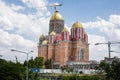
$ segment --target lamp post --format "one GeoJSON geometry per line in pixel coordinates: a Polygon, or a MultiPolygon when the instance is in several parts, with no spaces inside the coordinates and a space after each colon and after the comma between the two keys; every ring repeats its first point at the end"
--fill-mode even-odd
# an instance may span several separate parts
{"type": "Polygon", "coordinates": [[[11,51],[13,51],[23,53],[27,55],[27,65],[26,76],[26,80],[30,80],[28,78],[29,73],[28,75],[28,55],[29,53],[33,53],[33,51],[27,52],[22,51],[14,49],[11,49],[11,51]]]}

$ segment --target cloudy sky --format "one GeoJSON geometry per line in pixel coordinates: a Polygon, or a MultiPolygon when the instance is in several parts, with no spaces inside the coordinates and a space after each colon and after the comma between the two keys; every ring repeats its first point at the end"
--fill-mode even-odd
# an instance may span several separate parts
{"type": "MultiPolygon", "coordinates": [[[[15,56],[17,56],[18,60],[22,62],[26,59],[26,55],[21,53],[15,52],[11,52],[10,49],[16,49],[28,52],[32,50],[35,52],[29,54],[29,58],[32,57],[36,57],[37,55],[37,45],[39,37],[42,34],[47,34],[48,32],[49,26],[49,22],[50,18],[54,11],[54,9],[48,6],[56,2],[64,4],[63,5],[63,6],[57,8],[62,15],[65,21],[65,25],[70,29],[73,23],[77,21],[81,22],[87,33],[89,38],[90,50],[90,60],[100,60],[105,58],[103,57],[108,57],[108,49],[107,45],[101,45],[95,46],[94,44],[98,42],[101,43],[107,42],[109,41],[113,42],[115,41],[120,42],[120,4],[119,6],[120,1],[118,0],[73,0],[75,1],[69,0],[0,0],[0,55],[2,55],[2,57],[1,58],[14,61],[15,60],[15,56]]],[[[110,49],[116,51],[120,52],[120,44],[112,44],[110,49]]],[[[120,53],[113,53],[112,51],[111,56],[115,56],[119,56],[120,58],[120,53]]]]}

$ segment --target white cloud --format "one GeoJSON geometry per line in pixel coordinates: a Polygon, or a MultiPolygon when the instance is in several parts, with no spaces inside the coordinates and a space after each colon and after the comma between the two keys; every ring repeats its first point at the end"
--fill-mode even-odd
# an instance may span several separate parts
{"type": "MultiPolygon", "coordinates": [[[[84,23],[83,24],[86,29],[91,30],[97,29],[99,31],[94,32],[90,34],[89,35],[89,42],[90,44],[94,44],[98,42],[99,43],[104,43],[109,41],[113,42],[114,41],[120,42],[120,30],[119,26],[120,22],[119,23],[120,17],[120,15],[110,15],[108,19],[108,20],[103,19],[99,17],[97,17],[97,20],[84,23]],[[99,35],[95,35],[93,34],[98,34],[96,33],[100,33],[99,35]]],[[[108,49],[107,45],[100,45],[96,46],[94,45],[90,45],[90,59],[95,59],[97,60],[104,59],[104,57],[108,57],[108,49]]],[[[118,47],[117,49],[118,45],[117,44],[113,45],[115,46],[111,45],[111,50],[119,51],[118,47]]],[[[113,57],[116,56],[120,57],[120,55],[115,53],[111,53],[112,58],[113,57]]]]}
{"type": "Polygon", "coordinates": [[[27,6],[31,8],[35,8],[41,10],[47,10],[46,5],[47,5],[47,1],[45,0],[20,0],[27,5],[27,6]]]}
{"type": "MultiPolygon", "coordinates": [[[[36,54],[30,54],[30,56],[37,56],[37,42],[40,34],[46,34],[48,33],[49,25],[50,13],[47,9],[47,7],[43,7],[47,5],[47,0],[20,0],[26,5],[25,8],[24,6],[23,6],[12,4],[7,4],[2,0],[0,0],[0,50],[3,50],[4,46],[6,48],[14,48],[26,51],[34,50],[35,51],[34,53],[36,54]],[[31,13],[31,12],[28,11],[28,14],[17,12],[20,10],[24,10],[24,12],[27,11],[26,8],[27,5],[27,8],[31,9],[35,9],[36,11],[31,13]]],[[[94,44],[97,42],[106,42],[110,40],[111,41],[119,41],[120,39],[120,19],[120,15],[110,15],[108,19],[109,20],[106,20],[98,16],[96,20],[95,21],[91,21],[84,23],[83,24],[85,28],[91,30],[98,29],[101,34],[101,35],[94,35],[95,33],[87,35],[89,36],[90,50],[90,59],[94,59],[98,60],[102,59],[107,56],[108,56],[108,50],[106,45],[101,45],[95,46],[94,44]],[[103,36],[104,33],[105,36],[103,36]]],[[[20,54],[12,53],[8,50],[7,53],[5,50],[0,53],[4,54],[3,58],[9,59],[13,59],[14,56],[16,56],[20,59],[22,60],[26,59],[25,55],[24,54],[20,54]]],[[[117,50],[116,47],[112,46],[112,49],[117,50]]],[[[119,54],[112,54],[113,57],[115,55],[120,56],[119,54]]]]}
{"type": "MultiPolygon", "coordinates": [[[[95,43],[100,43],[109,42],[104,38],[106,37],[98,35],[90,34],[88,35],[89,39],[89,43],[91,43],[89,46],[90,60],[95,60],[99,61],[104,59],[104,57],[108,57],[108,45],[107,44],[95,45],[95,43]]],[[[116,51],[120,52],[119,48],[119,44],[111,44],[111,50],[115,51],[118,52],[116,51]]],[[[117,56],[120,57],[120,54],[119,53],[111,52],[111,57],[117,56]]]]}
{"type": "Polygon", "coordinates": [[[90,45],[89,46],[90,60],[100,60],[105,58],[103,57],[108,57],[107,50],[107,45],[99,45],[95,46],[95,43],[101,43],[106,42],[106,41],[105,37],[97,35],[89,34],[88,33],[89,41],[90,45]]]}
{"type": "MultiPolygon", "coordinates": [[[[26,15],[28,14],[19,13],[15,11],[10,7],[3,2],[1,0],[0,6],[1,4],[0,11],[1,9],[0,18],[0,26],[5,30],[10,30],[8,31],[14,30],[15,33],[24,35],[24,34],[29,37],[31,38],[35,38],[39,36],[40,33],[45,33],[48,31],[49,19],[49,15],[47,18],[46,15],[48,15],[49,11],[45,11],[48,13],[44,14],[44,11],[42,14],[43,9],[42,11],[37,11],[36,14],[32,14],[26,15]],[[39,15],[40,12],[43,16],[39,15]]],[[[37,1],[39,0],[34,0],[37,1]]],[[[40,0],[39,2],[41,2],[40,0]]]]}
{"type": "MultiPolygon", "coordinates": [[[[39,36],[40,34],[45,33],[48,31],[49,21],[49,15],[50,15],[49,11],[48,11],[44,8],[45,9],[40,9],[35,12],[35,14],[30,14],[32,13],[27,14],[21,13],[16,11],[23,9],[21,10],[25,10],[25,7],[18,5],[10,4],[6,4],[4,1],[0,0],[0,50],[3,50],[2,51],[2,52],[0,51],[0,55],[1,53],[3,56],[3,58],[10,60],[14,60],[12,59],[16,56],[23,61],[24,60],[26,59],[25,55],[20,53],[18,54],[10,52],[10,50],[8,50],[8,48],[13,48],[25,51],[28,52],[26,51],[34,50],[34,54],[30,54],[30,56],[36,57],[37,55],[37,42],[39,38],[39,36]],[[4,50],[2,49],[6,49],[7,50],[4,50]],[[12,55],[9,55],[10,54],[12,55]]],[[[41,4],[47,4],[43,2],[45,1],[43,0],[41,4]]],[[[33,3],[34,5],[38,3],[36,2],[34,4],[34,1],[34,0],[33,0],[33,3]]],[[[24,4],[28,4],[27,2],[24,4]]],[[[39,0],[35,0],[36,1],[38,1],[39,0]]],[[[40,0],[39,2],[41,2],[40,0]]],[[[31,3],[32,5],[32,2],[31,3]]]]}
{"type": "Polygon", "coordinates": [[[98,16],[96,21],[92,21],[91,23],[91,21],[89,22],[83,23],[84,27],[88,29],[95,29],[95,28],[99,30],[101,33],[105,34],[106,37],[107,35],[107,39],[111,41],[112,41],[116,40],[114,41],[120,40],[120,34],[119,36],[120,31],[119,24],[120,24],[119,19],[120,21],[120,15],[110,15],[108,19],[108,20],[103,19],[99,17],[98,16]]]}
{"type": "Polygon", "coordinates": [[[23,10],[24,8],[25,7],[14,5],[16,4],[11,4],[11,9],[13,9],[15,11],[23,10]]]}
{"type": "Polygon", "coordinates": [[[92,22],[91,21],[89,22],[83,23],[84,27],[93,29],[94,28],[98,28],[102,31],[103,28],[109,28],[117,26],[116,25],[110,22],[103,19],[99,17],[97,17],[97,20],[92,22]]]}
{"type": "Polygon", "coordinates": [[[120,26],[120,15],[110,15],[109,17],[109,21],[112,23],[120,26]]]}
{"type": "MultiPolygon", "coordinates": [[[[18,49],[23,51],[27,51],[34,50],[36,54],[36,46],[37,46],[36,42],[31,41],[23,38],[22,36],[15,34],[9,34],[9,33],[4,31],[0,29],[0,45],[1,43],[0,48],[0,54],[4,56],[2,57],[5,58],[9,60],[13,60],[15,56],[16,56],[23,61],[26,59],[25,55],[20,53],[15,54],[17,53],[16,52],[14,53],[9,50],[13,48],[15,49],[18,49]]],[[[34,57],[37,55],[35,54],[34,55],[30,55],[34,57]]]]}

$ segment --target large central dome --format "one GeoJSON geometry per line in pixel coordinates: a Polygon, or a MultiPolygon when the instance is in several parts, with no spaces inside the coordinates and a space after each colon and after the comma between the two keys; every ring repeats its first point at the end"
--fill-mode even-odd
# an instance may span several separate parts
{"type": "Polygon", "coordinates": [[[63,19],[60,13],[58,13],[60,12],[56,10],[52,16],[50,20],[63,20],[63,19]]]}

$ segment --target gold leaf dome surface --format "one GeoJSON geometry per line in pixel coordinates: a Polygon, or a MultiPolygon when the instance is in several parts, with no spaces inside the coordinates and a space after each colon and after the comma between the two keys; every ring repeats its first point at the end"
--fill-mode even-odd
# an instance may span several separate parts
{"type": "Polygon", "coordinates": [[[40,39],[42,39],[46,37],[42,34],[41,36],[40,34],[40,39]]]}
{"type": "Polygon", "coordinates": [[[85,31],[84,34],[87,34],[85,31]]]}
{"type": "Polygon", "coordinates": [[[68,32],[68,29],[65,27],[64,26],[63,32],[68,32]]]}
{"type": "Polygon", "coordinates": [[[63,19],[60,13],[56,10],[52,16],[50,20],[63,20],[63,19]]]}
{"type": "Polygon", "coordinates": [[[78,21],[76,22],[72,25],[72,28],[83,28],[83,25],[79,22],[78,21]]]}
{"type": "Polygon", "coordinates": [[[48,44],[48,40],[44,40],[42,43],[42,45],[44,45],[48,44]]]}
{"type": "Polygon", "coordinates": [[[50,34],[51,36],[55,36],[56,34],[53,30],[50,34]]]}

